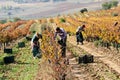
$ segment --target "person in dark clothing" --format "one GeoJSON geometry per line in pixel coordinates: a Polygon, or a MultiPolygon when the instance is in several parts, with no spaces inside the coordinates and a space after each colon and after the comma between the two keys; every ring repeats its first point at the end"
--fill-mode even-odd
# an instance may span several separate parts
{"type": "Polygon", "coordinates": [[[34,59],[35,59],[35,58],[40,56],[41,55],[40,52],[41,54],[40,50],[40,46],[39,39],[41,38],[42,40],[42,35],[36,32],[32,38],[31,43],[32,51],[34,59]],[[39,56],[38,56],[38,55],[39,55],[39,56]]]}
{"type": "Polygon", "coordinates": [[[83,37],[82,31],[84,31],[85,25],[81,25],[83,26],[79,26],[76,31],[76,36],[77,44],[78,46],[79,42],[83,45],[84,38],[83,37]]]}
{"type": "Polygon", "coordinates": [[[62,28],[57,27],[56,30],[54,37],[54,39],[55,39],[57,35],[62,39],[58,40],[58,42],[61,46],[62,50],[62,57],[66,57],[66,45],[67,35],[66,31],[62,28]]]}

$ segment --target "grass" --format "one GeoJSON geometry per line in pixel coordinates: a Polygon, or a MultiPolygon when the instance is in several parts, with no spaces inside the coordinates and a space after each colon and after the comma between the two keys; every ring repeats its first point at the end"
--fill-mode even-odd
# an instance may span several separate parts
{"type": "Polygon", "coordinates": [[[38,66],[39,60],[40,59],[33,59],[33,57],[30,49],[30,45],[29,43],[31,42],[27,43],[26,42],[26,47],[24,48],[19,48],[15,47],[17,46],[13,47],[13,54],[9,54],[12,55],[16,56],[15,57],[15,63],[7,64],[8,65],[4,64],[3,59],[5,56],[9,56],[8,54],[2,53],[0,55],[0,64],[1,62],[0,67],[0,80],[34,80],[34,79],[37,74],[39,65],[38,66]]]}
{"type": "Polygon", "coordinates": [[[41,27],[40,23],[37,22],[37,23],[32,24],[31,28],[30,29],[31,32],[33,32],[33,31],[41,33],[41,28],[39,27],[41,27]]]}
{"type": "Polygon", "coordinates": [[[74,57],[78,57],[83,54],[86,54],[87,52],[77,46],[78,45],[75,46],[68,42],[67,45],[68,52],[69,50],[73,55],[74,57]]]}

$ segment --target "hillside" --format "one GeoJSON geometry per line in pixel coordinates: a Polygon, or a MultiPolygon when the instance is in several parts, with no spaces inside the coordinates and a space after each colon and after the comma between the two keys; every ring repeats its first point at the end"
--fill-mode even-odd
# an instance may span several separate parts
{"type": "Polygon", "coordinates": [[[45,17],[57,16],[61,14],[62,14],[62,15],[71,13],[78,12],[83,8],[87,8],[89,11],[94,10],[102,9],[101,8],[102,3],[104,3],[104,0],[100,1],[86,0],[82,1],[84,0],[70,0],[58,2],[40,2],[38,1],[40,0],[35,0],[39,2],[36,3],[37,2],[29,3],[18,3],[8,0],[10,1],[0,1],[0,14],[1,12],[0,16],[0,20],[1,19],[11,18],[18,17],[22,19],[37,19],[45,17]],[[7,14],[10,13],[10,15],[7,14]]]}
{"type": "Polygon", "coordinates": [[[73,14],[63,15],[58,16],[54,17],[26,20],[22,20],[15,22],[9,22],[4,24],[0,24],[0,80],[120,80],[120,26],[120,6],[117,6],[119,7],[113,9],[107,10],[91,11],[82,13],[78,12],[73,14]],[[68,37],[67,42],[67,49],[66,53],[67,57],[66,58],[62,58],[60,54],[61,54],[61,49],[60,47],[55,40],[53,40],[55,28],[58,26],[64,28],[68,35],[66,36],[68,37]],[[33,35],[35,31],[41,33],[42,33],[43,37],[41,41],[41,45],[40,45],[42,53],[42,58],[33,59],[32,53],[31,52],[31,48],[30,41],[26,39],[26,36],[31,38],[33,35]],[[78,26],[82,25],[83,24],[87,25],[84,32],[82,32],[84,37],[84,44],[82,45],[77,45],[76,43],[75,32],[78,26]],[[90,54],[94,56],[94,62],[85,64],[83,63],[78,64],[79,57],[85,54],[90,54]],[[4,64],[4,57],[8,56],[15,56],[15,62],[10,64],[4,64]],[[4,53],[4,48],[12,48],[14,53],[10,54],[4,53]],[[25,43],[25,47],[21,48],[18,47],[18,42],[23,42],[25,43]],[[116,14],[118,15],[113,15],[116,14]]]}

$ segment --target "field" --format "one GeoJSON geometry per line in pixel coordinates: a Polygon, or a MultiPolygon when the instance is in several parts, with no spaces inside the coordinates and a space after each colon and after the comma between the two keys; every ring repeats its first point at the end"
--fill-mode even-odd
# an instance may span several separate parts
{"type": "Polygon", "coordinates": [[[43,18],[31,20],[22,20],[15,22],[11,22],[3,24],[0,24],[0,80],[120,80],[120,26],[120,22],[119,24],[120,18],[120,6],[117,7],[109,10],[103,10],[86,12],[82,13],[78,12],[71,14],[65,15],[61,15],[53,17],[43,18]],[[42,58],[40,58],[34,59],[31,52],[31,48],[30,41],[26,40],[26,36],[31,38],[33,35],[35,31],[41,33],[43,36],[42,40],[40,40],[41,44],[40,45],[42,54],[42,58]],[[67,33],[67,43],[66,58],[61,57],[61,46],[53,39],[54,35],[55,29],[58,26],[64,28],[67,33]],[[82,32],[84,37],[84,44],[82,45],[77,45],[76,40],[75,32],[78,26],[82,25],[83,24],[87,25],[84,32],[82,32]],[[83,64],[85,63],[78,63],[79,57],[86,54],[90,54],[94,56],[94,61],[91,63],[83,64]],[[9,64],[5,64],[3,58],[7,56],[15,56],[15,59],[14,63],[9,64]],[[8,53],[4,53],[4,48],[12,48],[13,50],[12,54],[8,53]],[[21,48],[18,47],[18,42],[23,42],[25,43],[25,47],[21,48]],[[117,16],[112,14],[117,13],[117,16]]]}

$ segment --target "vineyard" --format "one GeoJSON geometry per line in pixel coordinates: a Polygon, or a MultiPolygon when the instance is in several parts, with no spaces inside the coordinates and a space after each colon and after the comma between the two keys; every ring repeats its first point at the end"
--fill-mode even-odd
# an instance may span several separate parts
{"type": "Polygon", "coordinates": [[[119,24],[120,18],[120,7],[117,7],[117,8],[109,10],[104,10],[87,12],[83,13],[77,13],[65,15],[58,16],[50,18],[44,18],[37,20],[23,20],[15,22],[9,22],[4,24],[0,24],[0,80],[120,80],[120,27],[120,22],[119,24]],[[64,28],[67,33],[67,49],[66,53],[67,57],[62,59],[61,54],[61,50],[60,46],[57,42],[57,41],[53,39],[54,35],[55,29],[57,26],[64,28]],[[32,37],[35,32],[37,32],[41,33],[43,37],[41,41],[40,42],[40,46],[42,54],[42,58],[34,60],[32,56],[31,50],[30,41],[25,38],[27,37],[32,38],[32,37]],[[83,45],[77,45],[76,41],[75,34],[77,27],[82,25],[83,24],[87,25],[86,26],[84,32],[82,32],[85,40],[83,45]],[[78,64],[78,59],[80,55],[84,55],[85,54],[90,54],[94,56],[94,63],[86,64],[78,64]],[[5,65],[3,59],[6,56],[15,56],[15,62],[11,64],[5,65]],[[3,53],[5,48],[9,48],[13,50],[12,54],[3,53]],[[18,47],[18,42],[23,42],[25,43],[25,47],[21,48],[18,47]],[[118,16],[111,15],[117,12],[118,16]]]}

